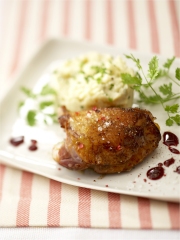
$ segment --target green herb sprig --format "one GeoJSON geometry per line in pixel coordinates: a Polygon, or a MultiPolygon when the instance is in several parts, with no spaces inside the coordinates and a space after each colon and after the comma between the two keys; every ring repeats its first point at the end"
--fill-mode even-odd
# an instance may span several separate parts
{"type": "Polygon", "coordinates": [[[136,65],[138,72],[133,76],[129,75],[131,74],[125,73],[121,74],[122,79],[124,83],[129,85],[135,90],[139,93],[140,102],[144,102],[146,104],[161,104],[162,107],[167,114],[166,125],[171,127],[174,123],[180,125],[179,103],[175,103],[171,105],[166,105],[166,103],[180,98],[180,90],[178,93],[174,93],[172,89],[172,85],[175,84],[179,87],[180,85],[179,80],[180,82],[180,68],[175,69],[175,79],[170,76],[169,72],[171,67],[176,57],[169,59],[164,63],[163,68],[159,68],[159,62],[157,56],[154,56],[150,61],[148,65],[148,70],[146,74],[138,58],[135,58],[133,54],[125,55],[127,58],[132,60],[136,65]],[[159,86],[157,91],[153,85],[160,78],[164,77],[170,81],[170,83],[165,83],[159,86]],[[151,95],[146,95],[147,91],[151,91],[151,95]],[[142,82],[144,78],[145,82],[142,82]]]}
{"type": "MultiPolygon", "coordinates": [[[[34,107],[28,110],[26,116],[26,120],[29,126],[35,126],[37,123],[37,115],[40,114],[43,118],[44,123],[47,124],[47,120],[50,119],[51,119],[52,122],[57,122],[57,113],[56,115],[58,105],[57,104],[57,95],[56,91],[47,84],[41,89],[40,93],[36,94],[30,89],[25,87],[21,87],[21,90],[26,96],[27,97],[35,102],[36,107],[34,107]],[[48,107],[52,107],[53,111],[53,113],[48,113],[45,111],[48,107]],[[47,100],[46,96],[47,97],[53,99],[51,100],[47,100]]],[[[20,101],[18,108],[19,110],[26,104],[26,100],[24,101],[20,101]]]]}

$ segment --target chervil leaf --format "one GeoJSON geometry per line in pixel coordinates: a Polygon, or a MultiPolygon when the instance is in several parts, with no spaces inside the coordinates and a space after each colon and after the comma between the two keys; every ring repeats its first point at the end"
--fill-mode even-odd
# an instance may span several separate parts
{"type": "Polygon", "coordinates": [[[159,71],[156,77],[157,80],[158,78],[167,76],[167,71],[163,69],[159,69],[159,71]]]}
{"type": "Polygon", "coordinates": [[[163,85],[159,87],[159,91],[165,95],[172,95],[172,83],[168,83],[170,84],[163,84],[163,85]]]}
{"type": "Polygon", "coordinates": [[[170,58],[172,59],[167,59],[167,61],[165,62],[163,66],[169,70],[171,66],[175,59],[175,57],[170,58]]]}
{"type": "Polygon", "coordinates": [[[179,104],[175,104],[170,106],[168,105],[166,105],[165,110],[166,111],[170,113],[177,113],[179,106],[179,104]]]}
{"type": "Polygon", "coordinates": [[[20,101],[18,105],[18,111],[25,103],[25,101],[20,101]]]}
{"type": "Polygon", "coordinates": [[[55,103],[52,101],[43,101],[45,102],[41,102],[39,105],[39,108],[42,110],[47,107],[51,106],[55,103]]]}
{"type": "Polygon", "coordinates": [[[123,81],[123,83],[131,85],[135,85],[133,84],[137,85],[141,85],[142,81],[142,79],[140,79],[140,78],[136,76],[132,76],[128,73],[123,73],[122,72],[121,77],[123,81]]]}
{"type": "MultiPolygon", "coordinates": [[[[139,69],[139,73],[138,71],[139,76],[143,76],[143,80],[139,81],[140,77],[137,76],[133,77],[127,74],[122,75],[123,82],[130,85],[130,87],[131,87],[139,93],[140,102],[142,102],[148,104],[161,104],[162,108],[166,111],[168,115],[168,119],[166,121],[166,125],[171,126],[175,123],[179,124],[180,126],[179,120],[180,116],[179,115],[173,116],[173,114],[177,113],[179,105],[173,104],[175,105],[169,106],[164,106],[164,103],[168,102],[172,100],[174,101],[180,98],[180,94],[179,93],[175,93],[172,91],[172,82],[179,86],[180,86],[178,82],[173,79],[169,74],[169,70],[173,63],[175,59],[175,57],[170,58],[172,59],[167,59],[163,66],[165,68],[159,68],[159,64],[158,59],[155,55],[149,62],[148,74],[147,75],[141,65],[140,60],[136,58],[131,54],[129,55],[125,55],[126,57],[127,58],[132,60],[136,65],[139,69]],[[155,81],[163,77],[171,81],[171,83],[159,85],[158,92],[157,89],[153,86],[155,82],[155,81]],[[149,96],[150,92],[154,94],[149,96]],[[164,96],[160,95],[160,93],[164,95],[164,96]]],[[[175,73],[176,79],[180,80],[180,68],[177,68],[175,73]]]]}
{"type": "MultiPolygon", "coordinates": [[[[174,93],[172,90],[172,83],[174,83],[180,86],[178,82],[169,75],[169,70],[173,63],[176,57],[169,59],[164,63],[163,68],[159,68],[159,62],[157,56],[154,56],[150,61],[148,67],[148,72],[146,73],[141,64],[140,60],[132,54],[128,55],[125,55],[127,59],[129,59],[133,61],[138,69],[138,72],[133,76],[127,73],[121,74],[122,81],[138,92],[140,101],[146,104],[160,104],[169,117],[166,121],[166,125],[171,126],[176,123],[176,124],[180,125],[180,116],[178,111],[179,105],[177,104],[164,106],[166,102],[178,100],[180,97],[180,93],[174,93]],[[171,83],[167,82],[163,84],[159,82],[155,89],[154,84],[161,76],[163,81],[169,80],[171,83]]],[[[54,113],[56,113],[57,100],[58,92],[50,86],[50,83],[44,86],[39,94],[35,94],[29,89],[24,87],[23,86],[21,90],[30,98],[32,102],[34,101],[35,105],[35,109],[28,112],[26,118],[27,121],[30,126],[34,126],[37,122],[36,120],[36,116],[39,112],[47,124],[50,117],[53,121],[57,121],[57,115],[49,115],[43,110],[47,107],[52,106],[54,109],[54,113]],[[49,102],[49,97],[52,97],[53,94],[54,96],[49,102]],[[48,99],[45,99],[47,95],[48,99]],[[39,104],[39,100],[41,101],[39,104]]],[[[106,66],[102,64],[101,66],[93,66],[94,73],[100,73],[100,77],[96,80],[100,85],[102,77],[105,74],[112,74],[114,73],[104,67],[106,66]]],[[[83,71],[83,64],[81,64],[79,73],[83,74],[86,81],[89,82],[89,79],[94,77],[86,75],[83,71]]],[[[176,79],[180,81],[180,68],[177,68],[175,74],[176,79]]],[[[112,84],[108,84],[107,87],[111,90],[115,87],[114,83],[112,84]]],[[[21,102],[18,107],[21,107],[25,102],[21,102]]],[[[112,99],[107,96],[108,100],[112,102],[112,99]]],[[[119,69],[120,71],[119,67],[115,66],[119,69]]]]}
{"type": "Polygon", "coordinates": [[[47,84],[47,85],[44,86],[41,91],[40,95],[44,96],[45,95],[56,95],[57,94],[56,91],[47,84]]]}
{"type": "Polygon", "coordinates": [[[180,68],[177,68],[176,71],[176,75],[175,75],[178,80],[180,80],[180,68]]]}
{"type": "Polygon", "coordinates": [[[21,87],[21,91],[27,95],[27,97],[31,98],[35,98],[36,96],[30,89],[25,87],[21,87]]]}
{"type": "Polygon", "coordinates": [[[174,115],[176,116],[170,117],[177,123],[175,124],[180,125],[180,115],[178,114],[174,115]]]}
{"type": "Polygon", "coordinates": [[[149,63],[148,76],[151,80],[154,80],[157,76],[159,71],[158,68],[158,60],[156,56],[154,56],[149,63]]]}
{"type": "Polygon", "coordinates": [[[139,59],[134,57],[133,54],[129,54],[131,55],[126,55],[125,54],[126,58],[133,60],[136,64],[136,65],[140,70],[142,68],[140,62],[140,60],[139,59]]]}
{"type": "Polygon", "coordinates": [[[26,118],[27,121],[30,126],[34,126],[36,123],[36,118],[35,120],[36,115],[36,111],[32,110],[30,110],[27,115],[26,118]]]}
{"type": "Polygon", "coordinates": [[[134,85],[133,88],[135,90],[138,92],[140,92],[141,88],[141,85],[134,85]]]}
{"type": "Polygon", "coordinates": [[[147,104],[153,104],[160,103],[162,99],[161,100],[161,96],[157,94],[157,95],[146,96],[142,91],[141,93],[140,91],[139,96],[141,100],[142,101],[146,103],[147,104]]]}
{"type": "Polygon", "coordinates": [[[141,80],[142,83],[142,78],[140,74],[139,74],[137,71],[135,76],[141,80]]]}
{"type": "Polygon", "coordinates": [[[170,118],[169,117],[166,121],[166,125],[168,126],[172,126],[173,124],[173,120],[170,118]]]}
{"type": "Polygon", "coordinates": [[[134,61],[133,57],[132,56],[134,55],[130,54],[132,55],[126,55],[125,53],[125,57],[129,59],[132,59],[134,61]]]}
{"type": "Polygon", "coordinates": [[[52,114],[47,114],[45,115],[51,118],[51,119],[54,123],[58,123],[58,117],[56,113],[52,114]]]}

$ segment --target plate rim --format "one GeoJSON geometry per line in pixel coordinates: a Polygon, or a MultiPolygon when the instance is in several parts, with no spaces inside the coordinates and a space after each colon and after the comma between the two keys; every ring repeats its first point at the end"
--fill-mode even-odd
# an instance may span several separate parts
{"type": "MultiPolygon", "coordinates": [[[[35,170],[33,171],[28,169],[28,167],[23,166],[19,166],[17,167],[18,164],[13,164],[12,162],[7,164],[8,165],[22,170],[29,171],[33,173],[59,181],[64,182],[62,183],[68,184],[79,187],[84,187],[90,189],[101,191],[110,192],[121,194],[124,194],[137,197],[144,197],[150,199],[154,199],[164,201],[180,202],[180,196],[174,197],[174,198],[166,196],[158,196],[155,194],[148,195],[147,193],[142,192],[131,191],[127,190],[127,191],[124,190],[114,189],[98,186],[94,187],[93,185],[80,182],[72,181],[68,179],[67,180],[60,177],[60,180],[55,176],[53,178],[47,174],[43,174],[35,170]]],[[[42,52],[46,49],[48,45],[52,44],[54,42],[62,42],[60,43],[66,42],[70,43],[83,44],[89,46],[89,45],[97,47],[101,45],[90,41],[84,41],[74,40],[67,38],[50,38],[45,41],[35,52],[27,62],[22,68],[14,77],[13,83],[9,86],[4,94],[0,99],[0,107],[6,100],[13,90],[14,86],[16,85],[18,81],[29,66],[34,60],[40,56],[42,52]]],[[[143,56],[148,56],[150,57],[155,55],[161,57],[161,58],[165,58],[167,56],[164,56],[152,53],[150,54],[146,54],[136,50],[130,49],[123,49],[124,52],[130,51],[135,54],[139,54],[143,56]]],[[[122,51],[123,50],[118,47],[113,45],[105,44],[100,48],[114,49],[118,49],[122,51]]],[[[7,163],[7,160],[0,160],[0,162],[7,163]]],[[[175,59],[179,60],[178,58],[175,59]]]]}

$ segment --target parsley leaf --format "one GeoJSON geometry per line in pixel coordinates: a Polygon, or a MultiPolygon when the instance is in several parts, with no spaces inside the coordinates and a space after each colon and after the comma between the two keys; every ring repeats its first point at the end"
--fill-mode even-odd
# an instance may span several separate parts
{"type": "Polygon", "coordinates": [[[114,86],[114,84],[110,84],[109,89],[110,90],[112,90],[114,86]]]}
{"type": "Polygon", "coordinates": [[[101,75],[105,75],[103,74],[108,73],[107,68],[106,68],[103,66],[92,66],[91,68],[95,70],[97,74],[98,73],[101,73],[101,75]]]}
{"type": "Polygon", "coordinates": [[[97,83],[100,84],[102,80],[100,77],[98,78],[97,79],[97,83]]]}

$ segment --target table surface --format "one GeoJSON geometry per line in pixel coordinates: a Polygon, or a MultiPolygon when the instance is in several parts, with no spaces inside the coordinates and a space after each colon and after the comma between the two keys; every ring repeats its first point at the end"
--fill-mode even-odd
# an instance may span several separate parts
{"type": "Polygon", "coordinates": [[[101,239],[108,240],[112,239],[113,240],[127,240],[132,239],[132,235],[134,240],[143,240],[145,239],[150,240],[154,239],[161,240],[179,240],[180,238],[178,230],[171,231],[165,230],[128,230],[120,229],[122,230],[116,229],[97,229],[93,228],[89,229],[83,228],[7,228],[3,228],[5,229],[0,228],[0,240],[9,240],[13,239],[16,240],[33,240],[31,239],[40,240],[57,240],[61,239],[62,240],[85,240],[83,239],[92,240],[97,240],[101,239]]]}
{"type": "MultiPolygon", "coordinates": [[[[180,38],[179,34],[180,16],[180,0],[175,0],[107,0],[14,0],[0,0],[0,50],[1,54],[0,63],[0,83],[4,90],[11,85],[15,77],[45,40],[55,37],[65,37],[76,40],[86,40],[99,44],[107,44],[126,49],[137,50],[146,54],[160,54],[167,57],[175,56],[180,58],[180,38]]],[[[178,217],[179,219],[179,207],[170,203],[163,203],[139,198],[117,195],[100,194],[95,191],[90,192],[76,187],[72,188],[63,184],[61,186],[48,179],[6,166],[0,164],[0,239],[21,239],[59,239],[60,235],[62,239],[131,239],[133,234],[133,239],[180,239],[178,217]],[[113,202],[118,209],[124,204],[124,216],[119,209],[119,216],[114,212],[110,215],[112,219],[108,218],[108,209],[103,212],[101,217],[101,212],[94,213],[92,205],[92,216],[79,212],[82,219],[78,218],[78,214],[73,209],[71,200],[68,206],[61,202],[57,193],[61,195],[61,200],[76,196],[74,201],[80,201],[83,211],[87,208],[85,198],[90,194],[92,202],[98,204],[99,208],[113,202]],[[45,196],[46,202],[42,201],[41,210],[36,208],[37,198],[33,196],[38,193],[39,188],[43,189],[39,194],[45,196]],[[72,211],[72,216],[66,217],[66,210],[62,210],[61,215],[55,218],[55,211],[63,206],[70,207],[72,211]],[[52,215],[48,226],[47,216],[37,216],[36,212],[42,213],[44,209],[47,214],[49,207],[52,215]],[[138,206],[142,208],[147,215],[140,216],[138,206]],[[55,207],[48,205],[49,200],[59,204],[55,207]],[[12,188],[12,182],[16,183],[16,188],[12,188]],[[33,182],[37,183],[38,187],[34,187],[33,182]],[[102,215],[105,220],[100,223],[102,215]],[[134,222],[133,217],[139,219],[134,222]],[[75,194],[71,196],[71,190],[75,194]]]]}

